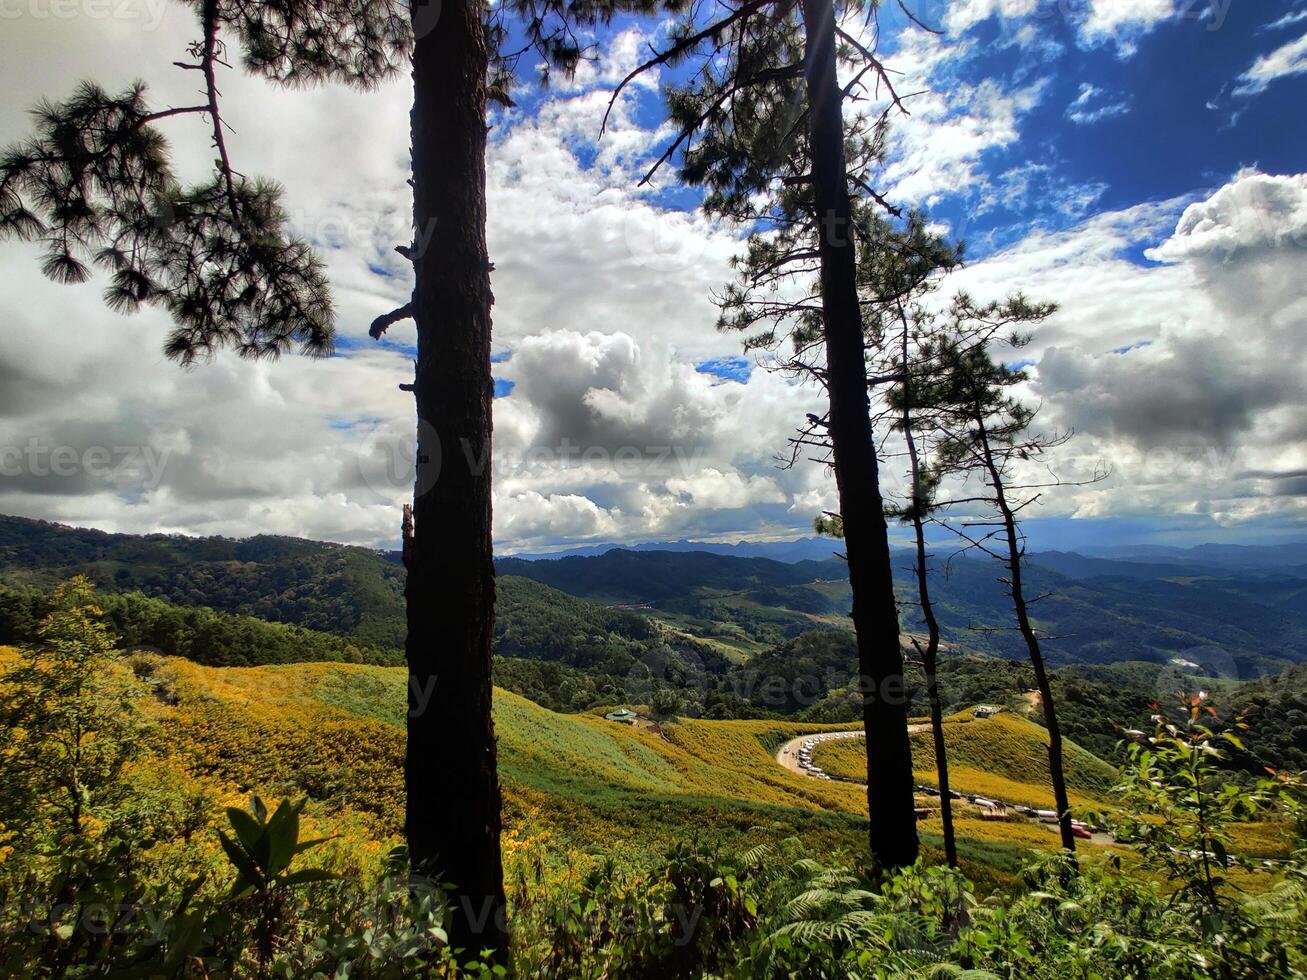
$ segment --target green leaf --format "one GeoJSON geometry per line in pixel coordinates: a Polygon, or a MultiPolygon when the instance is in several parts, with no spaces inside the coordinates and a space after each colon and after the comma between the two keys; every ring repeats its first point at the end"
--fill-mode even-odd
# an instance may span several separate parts
{"type": "Polygon", "coordinates": [[[266,865],[269,875],[275,875],[288,867],[296,852],[299,830],[298,816],[303,803],[296,806],[283,799],[267,823],[268,855],[266,865]]]}
{"type": "Polygon", "coordinates": [[[225,811],[238,840],[248,853],[252,855],[257,852],[260,839],[263,835],[265,829],[252,815],[237,807],[230,807],[225,811]]]}
{"type": "Polygon", "coordinates": [[[340,876],[330,871],[320,868],[306,868],[291,873],[280,879],[280,884],[284,886],[291,886],[324,881],[337,880],[340,876]]]}
{"type": "Polygon", "coordinates": [[[237,869],[239,873],[234,891],[241,890],[236,886],[261,884],[264,879],[260,870],[251,857],[234,841],[219,829],[218,834],[220,842],[230,861],[237,869]]]}

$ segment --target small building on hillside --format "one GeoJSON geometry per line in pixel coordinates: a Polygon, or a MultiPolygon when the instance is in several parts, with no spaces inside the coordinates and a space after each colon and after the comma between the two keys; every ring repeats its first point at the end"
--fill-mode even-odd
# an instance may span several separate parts
{"type": "Polygon", "coordinates": [[[624,707],[608,713],[604,716],[606,720],[622,723],[632,724],[638,719],[638,715],[630,709],[624,707]]]}
{"type": "Polygon", "coordinates": [[[989,705],[979,705],[974,708],[972,713],[974,718],[989,718],[1001,712],[1003,708],[989,705]]]}

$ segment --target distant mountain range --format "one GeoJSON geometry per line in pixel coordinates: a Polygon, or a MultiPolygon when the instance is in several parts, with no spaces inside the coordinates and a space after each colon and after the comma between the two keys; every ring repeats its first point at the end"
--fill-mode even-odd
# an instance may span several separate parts
{"type": "Polygon", "coordinates": [[[574,547],[548,553],[515,553],[508,557],[523,560],[547,560],[574,557],[596,557],[613,550],[644,552],[699,552],[743,558],[766,558],[781,562],[820,561],[832,558],[841,550],[841,542],[828,538],[806,537],[790,541],[768,542],[752,542],[743,540],[733,543],[694,541],[683,539],[675,541],[649,542],[631,545],[614,543],[607,543],[574,547]]]}
{"type": "MultiPolygon", "coordinates": [[[[1271,672],[1307,659],[1307,572],[1294,565],[1257,569],[1220,567],[1214,564],[1116,561],[1054,551],[1032,556],[1026,577],[1031,596],[1043,596],[1033,607],[1038,626],[1051,637],[1045,654],[1059,663],[1166,662],[1176,657],[1202,665],[1223,676],[1248,676],[1271,672]]],[[[833,628],[844,622],[850,599],[842,560],[786,562],[694,552],[646,552],[615,548],[600,556],[542,560],[501,559],[500,573],[531,578],[560,590],[601,602],[633,605],[675,620],[705,638],[729,638],[728,623],[762,639],[764,619],[790,637],[795,629],[833,628]]],[[[948,639],[963,646],[1011,657],[1023,656],[1018,637],[1001,629],[1011,623],[1010,602],[1000,581],[1001,568],[991,560],[966,556],[935,563],[933,595],[948,639]]],[[[894,559],[906,624],[913,629],[915,616],[911,583],[912,553],[896,550],[894,559]]]]}
{"type": "Polygon", "coordinates": [[[1143,562],[1245,569],[1254,571],[1281,568],[1307,569],[1307,540],[1270,545],[1202,544],[1185,548],[1149,544],[1080,549],[1087,554],[1127,562],[1143,562]]]}
{"type": "MultiPolygon", "coordinates": [[[[1150,576],[1168,574],[1192,574],[1195,569],[1230,571],[1236,569],[1257,573],[1290,570],[1307,576],[1307,541],[1270,545],[1201,544],[1189,547],[1147,545],[1084,547],[1075,552],[1052,550],[1032,552],[1031,560],[1075,578],[1092,577],[1097,574],[1150,576]],[[1127,564],[1145,568],[1124,569],[1127,564]]],[[[573,547],[554,552],[522,552],[503,557],[528,561],[554,560],[572,557],[598,557],[614,550],[634,552],[698,552],[743,558],[765,558],[781,562],[826,561],[842,553],[842,542],[824,537],[806,537],[788,541],[764,542],[739,541],[734,543],[694,541],[685,539],[635,544],[606,543],[573,547]]],[[[949,552],[945,545],[935,544],[941,556],[949,552]]]]}
{"type": "MultiPolygon", "coordinates": [[[[1301,546],[1234,547],[1221,545],[1182,549],[1111,549],[1122,558],[1054,551],[1032,555],[1028,577],[1032,594],[1048,594],[1033,609],[1040,627],[1051,636],[1046,653],[1056,663],[1108,664],[1129,661],[1191,661],[1222,675],[1255,676],[1307,661],[1307,568],[1301,546]]],[[[86,573],[108,592],[139,592],[180,605],[202,606],[357,638],[380,647],[401,647],[404,638],[403,569],[391,553],[287,537],[261,536],[244,540],[159,535],[120,535],[0,516],[0,582],[44,588],[75,573],[86,573]]],[[[611,548],[601,555],[529,560],[515,556],[498,560],[504,613],[520,608],[517,629],[541,619],[540,637],[548,633],[547,612],[562,603],[543,593],[526,598],[524,578],[601,606],[623,606],[661,621],[730,657],[747,658],[808,631],[847,629],[850,597],[842,559],[784,559],[684,550],[611,548]]],[[[948,640],[962,646],[1012,658],[1023,654],[1014,634],[991,629],[1010,625],[1010,607],[996,563],[967,556],[944,563],[942,552],[935,568],[935,595],[948,640]]],[[[914,628],[909,552],[894,553],[906,625],[914,628]]],[[[796,553],[836,543],[808,538],[793,544],[796,553]]],[[[595,623],[605,619],[601,608],[575,614],[595,623]]]]}

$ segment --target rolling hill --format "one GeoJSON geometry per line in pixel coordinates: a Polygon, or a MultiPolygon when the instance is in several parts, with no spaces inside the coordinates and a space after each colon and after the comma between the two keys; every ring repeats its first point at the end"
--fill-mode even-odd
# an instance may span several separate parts
{"type": "MultiPolygon", "coordinates": [[[[559,715],[511,693],[496,689],[494,711],[505,800],[506,855],[530,840],[543,845],[550,865],[586,861],[585,855],[620,855],[629,865],[655,861],[665,848],[690,836],[711,847],[799,836],[815,854],[855,851],[865,845],[866,791],[852,784],[820,781],[782,769],[772,755],[783,740],[821,727],[762,721],[680,721],[657,728],[633,728],[590,715],[559,715]]],[[[405,674],[399,669],[349,664],[307,664],[245,668],[208,668],[182,659],[139,654],[128,662],[146,693],[142,709],[154,724],[146,736],[149,756],[139,765],[140,777],[158,783],[186,783],[209,794],[213,813],[256,792],[268,799],[310,796],[308,818],[314,834],[341,834],[338,847],[364,852],[396,842],[401,824],[405,674]]],[[[978,881],[993,884],[1009,877],[1033,846],[1056,846],[1056,839],[1043,828],[1023,825],[999,826],[964,818],[959,827],[967,868],[978,881]]],[[[929,820],[922,827],[927,848],[938,847],[939,826],[929,820]]]]}
{"type": "MultiPolygon", "coordinates": [[[[1039,625],[1052,636],[1046,654],[1052,663],[1191,660],[1216,676],[1256,677],[1307,660],[1307,577],[1293,561],[1293,548],[1272,549],[1266,565],[1251,571],[1248,565],[1264,550],[1216,548],[1196,553],[1146,553],[1144,562],[1055,555],[1048,560],[1063,571],[1032,564],[1028,573],[1030,592],[1048,596],[1033,607],[1039,625]]],[[[198,605],[348,636],[381,647],[400,647],[404,633],[403,568],[391,553],[300,539],[265,536],[242,540],[113,534],[0,516],[0,582],[48,586],[76,572],[88,573],[104,590],[137,592],[183,605],[198,605]]],[[[628,606],[739,661],[811,630],[847,628],[848,588],[840,560],[787,562],[697,552],[615,551],[598,556],[531,561],[509,558],[498,561],[505,610],[521,577],[604,606],[628,606]]],[[[977,633],[969,627],[1003,625],[1009,621],[1008,603],[993,562],[958,557],[936,572],[935,593],[948,641],[1008,658],[1023,656],[1015,635],[1002,632],[977,633]]],[[[896,556],[903,599],[908,600],[909,558],[896,556]]]]}
{"type": "MultiPolygon", "coordinates": [[[[1047,734],[1041,726],[1008,711],[986,719],[975,719],[968,710],[945,718],[944,730],[949,759],[951,789],[1042,809],[1053,806],[1047,757],[1047,734]]],[[[1115,781],[1115,769],[1073,742],[1066,743],[1065,770],[1073,804],[1103,806],[1115,781]]],[[[821,743],[813,750],[813,763],[833,776],[865,781],[865,748],[860,741],[831,741],[821,743]]],[[[938,785],[933,765],[933,744],[929,732],[917,732],[912,737],[917,782],[928,785],[938,785]]]]}
{"type": "MultiPolygon", "coordinates": [[[[679,721],[641,728],[609,722],[596,714],[560,715],[498,688],[494,708],[505,803],[505,854],[510,873],[527,873],[523,862],[539,861],[558,874],[611,854],[630,866],[655,863],[666,848],[689,837],[704,845],[730,847],[798,836],[812,855],[855,853],[865,846],[866,797],[864,788],[847,782],[818,780],[783,769],[773,756],[780,743],[797,735],[827,728],[777,721],[679,721]]],[[[218,668],[142,653],[124,661],[142,687],[141,709],[152,725],[141,735],[147,754],[128,775],[144,793],[163,793],[169,786],[204,795],[212,822],[226,805],[240,805],[253,791],[268,799],[310,797],[306,825],[314,836],[339,835],[330,845],[346,855],[377,853],[398,841],[401,827],[405,674],[401,669],[352,664],[308,664],[218,668]]],[[[1029,754],[1040,742],[1039,729],[1017,718],[992,725],[954,723],[950,732],[960,782],[1006,798],[1041,802],[1045,791],[1029,754]]],[[[984,888],[1008,882],[1033,848],[1056,848],[1057,838],[1037,823],[991,823],[964,806],[956,823],[964,870],[984,888]]],[[[1107,766],[1079,750],[1071,756],[1071,776],[1081,802],[1099,802],[1110,780],[1107,766]]],[[[921,824],[928,860],[938,858],[940,827],[936,817],[921,824]]],[[[848,765],[856,771],[855,743],[844,743],[848,765]]],[[[0,647],[0,665],[13,656],[0,647]]]]}

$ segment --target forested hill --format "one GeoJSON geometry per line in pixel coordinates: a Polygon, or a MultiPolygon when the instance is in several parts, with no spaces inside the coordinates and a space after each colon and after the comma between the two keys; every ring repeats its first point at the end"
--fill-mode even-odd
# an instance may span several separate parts
{"type": "Polygon", "coordinates": [[[528,577],[574,594],[617,601],[653,603],[684,595],[689,588],[732,590],[800,586],[820,580],[843,580],[847,570],[842,560],[783,562],[765,558],[745,558],[701,552],[643,551],[613,549],[601,555],[590,557],[575,556],[552,560],[499,559],[496,564],[498,573],[528,577]]]}
{"type": "MultiPolygon", "coordinates": [[[[1033,606],[1038,625],[1054,637],[1045,653],[1056,663],[1190,660],[1221,674],[1258,675],[1307,660],[1307,570],[1288,563],[1281,560],[1255,572],[1245,566],[1168,562],[1148,564],[1049,553],[1050,568],[1033,561],[1027,572],[1028,594],[1046,596],[1033,606]]],[[[841,560],[789,563],[709,554],[612,550],[601,556],[540,560],[502,559],[499,571],[532,578],[573,594],[649,608],[651,613],[748,624],[763,609],[788,609],[792,622],[808,630],[822,624],[804,621],[804,616],[824,616],[827,625],[837,623],[848,610],[849,596],[841,560]]],[[[947,638],[956,643],[1005,656],[1025,656],[1018,636],[1011,632],[980,632],[971,628],[1010,626],[1010,605],[994,561],[964,557],[935,566],[933,592],[947,638]]],[[[900,551],[895,556],[897,579],[909,626],[913,615],[912,556],[900,551]]],[[[798,634],[792,629],[772,643],[798,634]]]]}
{"type": "MultiPolygon", "coordinates": [[[[786,562],[697,552],[615,551],[599,556],[544,560],[500,559],[500,653],[573,663],[603,658],[573,653],[568,637],[601,635],[647,643],[646,617],[599,607],[629,605],[734,656],[751,656],[812,630],[846,628],[849,597],[841,560],[786,562]],[[526,586],[524,578],[592,601],[582,604],[526,586]]],[[[88,574],[104,591],[137,592],[184,606],[201,606],[346,636],[378,648],[399,648],[404,641],[403,569],[391,553],[272,535],[245,539],[120,535],[0,516],[0,582],[47,587],[76,573],[88,574]]],[[[1054,663],[1189,660],[1222,675],[1253,676],[1307,661],[1307,568],[1283,548],[1261,569],[1251,562],[1258,550],[1242,549],[1237,564],[1221,563],[1222,553],[1146,555],[1144,561],[1121,561],[1051,553],[1046,560],[1058,570],[1032,563],[1028,575],[1030,592],[1049,594],[1034,609],[1039,625],[1054,637],[1046,651],[1054,663]]],[[[994,562],[959,558],[935,575],[935,594],[948,639],[958,644],[1006,656],[1021,656],[1014,634],[970,630],[970,626],[1007,626],[1010,613],[994,562]]],[[[900,553],[897,563],[906,616],[911,617],[909,557],[900,553]]]]}
{"type": "MultiPolygon", "coordinates": [[[[391,556],[368,549],[266,535],[245,540],[113,534],[0,516],[0,644],[28,641],[47,609],[49,589],[76,574],[88,575],[103,594],[106,616],[125,646],[147,646],[213,666],[339,660],[385,664],[402,664],[404,639],[403,568],[391,556]]],[[[659,625],[640,613],[609,608],[518,577],[500,576],[494,642],[497,683],[559,710],[583,708],[607,694],[623,700],[628,674],[650,671],[705,688],[707,675],[722,674],[729,667],[720,650],[659,625]]]]}
{"type": "Polygon", "coordinates": [[[47,587],[74,574],[87,574],[101,590],[140,593],[179,605],[200,606],[350,636],[383,647],[402,647],[404,640],[403,567],[370,549],[286,537],[260,536],[240,540],[218,537],[113,534],[12,517],[0,517],[0,580],[11,584],[47,587]]]}
{"type": "MultiPolygon", "coordinates": [[[[631,679],[651,675],[676,688],[686,707],[709,717],[796,715],[815,721],[847,721],[855,715],[844,690],[856,670],[856,649],[843,624],[849,599],[838,562],[785,563],[702,553],[614,552],[595,558],[499,562],[495,682],[560,711],[644,698],[631,679]],[[803,700],[769,698],[764,678],[803,678],[803,700]],[[716,637],[744,636],[750,630],[773,638],[747,654],[716,637]]],[[[270,536],[244,540],[118,535],[0,516],[0,643],[30,639],[52,585],[77,573],[88,574],[106,594],[105,611],[126,645],[146,645],[215,666],[331,659],[402,663],[403,569],[391,556],[362,548],[270,536]]],[[[1244,681],[1285,661],[1307,662],[1307,586],[1290,563],[1258,571],[1151,568],[1146,576],[1116,561],[1076,564],[1074,578],[1036,566],[1030,571],[1038,589],[1054,593],[1036,607],[1042,627],[1058,635],[1047,646],[1059,668],[1055,682],[1067,734],[1094,750],[1110,755],[1118,736],[1110,723],[1142,724],[1170,683],[1159,683],[1159,666],[1176,657],[1199,666],[1167,669],[1204,678],[1225,710],[1248,708],[1268,731],[1268,759],[1307,759],[1307,667],[1255,684],[1224,684],[1211,676],[1244,681]]],[[[951,635],[967,647],[1006,653],[1006,635],[968,632],[967,625],[1005,623],[1006,603],[991,563],[962,559],[937,584],[941,613],[951,635]]],[[[1022,704],[1015,694],[1030,685],[1020,656],[1007,663],[952,654],[945,658],[941,685],[951,708],[982,702],[1022,704]]]]}

